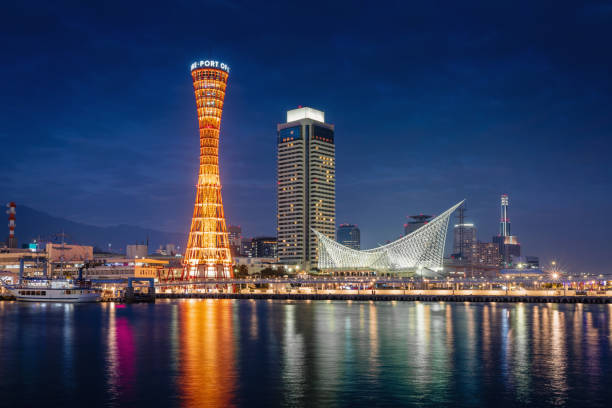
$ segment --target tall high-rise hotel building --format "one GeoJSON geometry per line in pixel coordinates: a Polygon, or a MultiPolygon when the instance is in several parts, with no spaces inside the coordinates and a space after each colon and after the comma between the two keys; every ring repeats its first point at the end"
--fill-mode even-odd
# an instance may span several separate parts
{"type": "Polygon", "coordinates": [[[299,265],[306,270],[317,266],[318,259],[317,248],[317,238],[311,229],[313,228],[333,239],[335,234],[335,158],[334,125],[325,123],[324,112],[307,107],[301,107],[287,112],[287,122],[277,125],[277,233],[278,245],[277,250],[279,262],[290,265],[299,265]]]}

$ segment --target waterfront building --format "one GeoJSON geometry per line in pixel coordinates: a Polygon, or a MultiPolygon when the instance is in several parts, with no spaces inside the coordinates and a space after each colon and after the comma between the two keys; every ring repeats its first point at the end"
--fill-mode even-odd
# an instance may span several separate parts
{"type": "Polygon", "coordinates": [[[524,269],[525,268],[536,269],[540,269],[539,257],[535,256],[512,256],[512,265],[515,267],[524,269]]]}
{"type": "Polygon", "coordinates": [[[434,276],[442,270],[444,250],[450,215],[464,202],[462,201],[435,218],[413,233],[388,244],[368,250],[355,250],[344,246],[318,231],[314,230],[319,239],[319,253],[318,266],[321,270],[330,272],[351,271],[375,271],[379,273],[399,272],[412,273],[417,272],[423,276],[430,273],[434,276]]]}
{"type": "Polygon", "coordinates": [[[276,259],[277,255],[277,241],[276,237],[257,237],[252,240],[253,257],[258,258],[267,258],[276,259]]]}
{"type": "Polygon", "coordinates": [[[419,228],[428,223],[433,217],[433,215],[428,215],[421,214],[417,215],[408,216],[409,220],[404,226],[404,235],[407,235],[415,231],[419,228]]]}
{"type": "Polygon", "coordinates": [[[360,231],[357,225],[351,224],[342,224],[338,227],[337,234],[337,242],[351,249],[360,250],[360,231]]]}
{"type": "Polygon", "coordinates": [[[275,269],[281,266],[276,263],[276,258],[256,257],[235,257],[235,264],[234,268],[237,270],[243,265],[247,267],[249,275],[260,273],[264,269],[271,268],[275,269]]]}
{"type": "Polygon", "coordinates": [[[185,270],[184,279],[196,279],[201,277],[222,278],[232,277],[232,259],[224,214],[219,173],[219,134],[225,94],[230,69],[225,63],[212,60],[204,60],[192,63],[191,72],[195,95],[199,127],[200,155],[194,211],[184,260],[185,270]]]}
{"type": "Polygon", "coordinates": [[[0,271],[6,271],[19,276],[29,277],[58,276],[75,276],[78,271],[78,268],[86,262],[94,259],[93,250],[93,246],[86,246],[61,243],[46,243],[43,248],[42,244],[32,249],[13,249],[7,248],[0,250],[0,271]]]}
{"type": "Polygon", "coordinates": [[[148,254],[148,246],[146,245],[139,244],[135,244],[133,245],[127,245],[126,248],[126,257],[131,259],[136,258],[146,258],[148,254]]]}
{"type": "Polygon", "coordinates": [[[471,247],[470,255],[472,255],[468,259],[472,264],[476,264],[490,266],[499,266],[501,261],[501,256],[499,252],[499,247],[496,243],[490,242],[475,242],[471,247]]]}
{"type": "Polygon", "coordinates": [[[325,123],[324,112],[306,107],[300,107],[287,112],[287,122],[277,125],[277,223],[278,257],[280,263],[291,265],[299,265],[306,270],[317,265],[318,257],[317,235],[313,233],[312,228],[333,241],[335,237],[335,156],[334,125],[325,123]]]}
{"type": "Polygon", "coordinates": [[[473,223],[460,223],[454,225],[454,230],[453,253],[457,258],[469,260],[473,258],[474,254],[473,252],[477,243],[477,229],[473,223]]]}
{"type": "Polygon", "coordinates": [[[170,268],[168,260],[164,260],[148,258],[123,258],[113,257],[103,260],[99,260],[95,266],[84,268],[83,273],[84,277],[88,279],[116,279],[139,278],[158,278],[168,273],[166,270],[170,268]]]}

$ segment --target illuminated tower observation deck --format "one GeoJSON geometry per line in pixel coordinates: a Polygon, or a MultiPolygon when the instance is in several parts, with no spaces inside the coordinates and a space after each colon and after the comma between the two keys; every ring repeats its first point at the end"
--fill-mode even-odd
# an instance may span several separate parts
{"type": "Polygon", "coordinates": [[[200,162],[194,211],[184,262],[183,279],[214,278],[232,278],[232,263],[222,201],[218,159],[220,126],[225,94],[230,67],[218,61],[206,60],[192,63],[191,70],[196,100],[200,138],[200,162]]]}

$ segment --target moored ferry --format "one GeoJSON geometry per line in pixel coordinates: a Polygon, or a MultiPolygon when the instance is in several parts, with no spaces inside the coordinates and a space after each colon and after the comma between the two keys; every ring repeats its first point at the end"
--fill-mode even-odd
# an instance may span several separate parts
{"type": "Polygon", "coordinates": [[[17,301],[36,302],[66,302],[75,303],[100,301],[101,293],[99,290],[92,289],[90,285],[77,285],[65,280],[60,281],[54,280],[50,280],[22,285],[18,285],[7,288],[17,301]]]}

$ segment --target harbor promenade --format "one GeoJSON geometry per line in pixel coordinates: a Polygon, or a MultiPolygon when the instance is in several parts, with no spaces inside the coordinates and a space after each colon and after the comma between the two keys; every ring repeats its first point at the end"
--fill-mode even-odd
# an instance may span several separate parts
{"type": "Polygon", "coordinates": [[[336,291],[332,290],[318,291],[281,291],[263,290],[265,291],[217,292],[171,293],[159,293],[155,296],[159,299],[243,299],[266,300],[327,300],[360,301],[396,301],[471,302],[514,302],[537,303],[572,303],[605,304],[612,303],[612,291],[586,292],[577,294],[573,291],[512,291],[471,290],[467,291],[439,290],[386,290],[336,291]]]}

